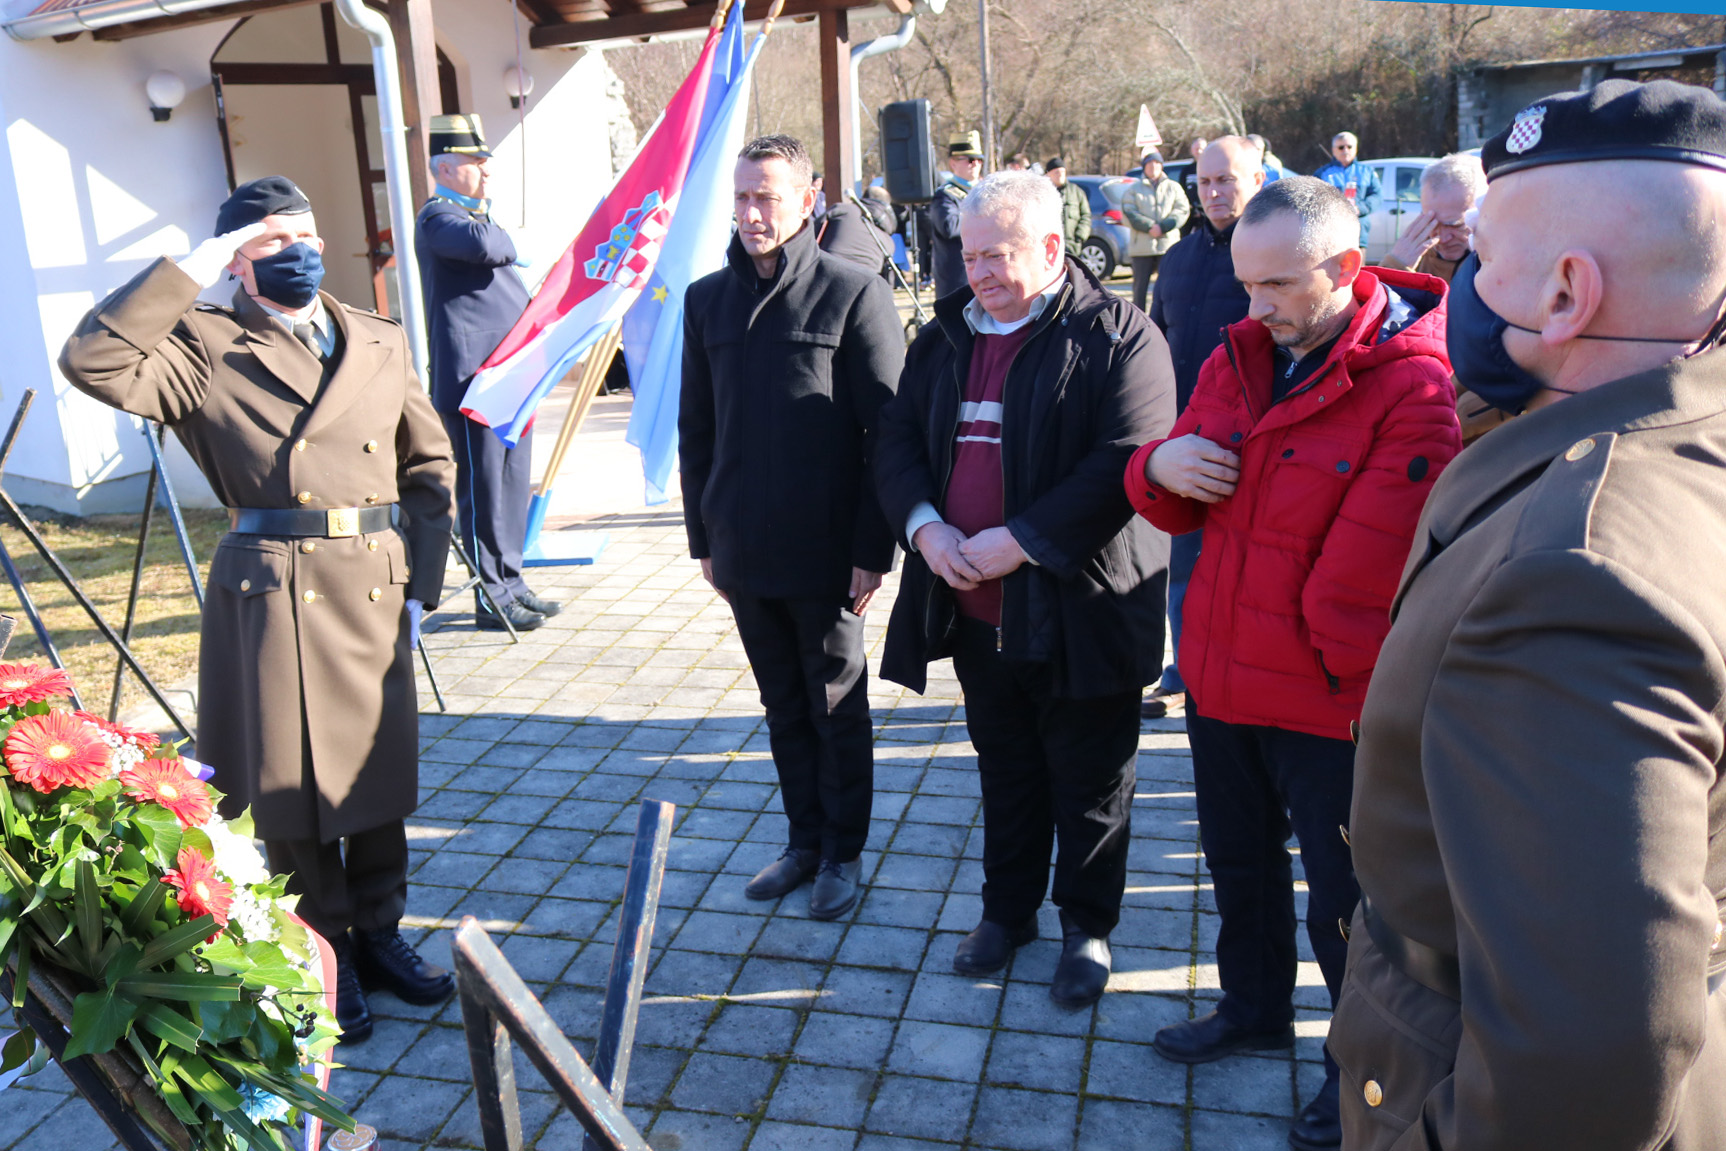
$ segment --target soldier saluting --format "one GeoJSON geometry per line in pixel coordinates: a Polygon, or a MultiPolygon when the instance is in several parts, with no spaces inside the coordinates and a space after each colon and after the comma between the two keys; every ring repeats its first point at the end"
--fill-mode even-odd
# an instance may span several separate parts
{"type": "Polygon", "coordinates": [[[338,963],[338,1018],[345,1041],[364,1039],[373,1026],[360,981],[420,1005],[442,1001],[454,988],[449,973],[420,959],[397,930],[406,902],[408,857],[403,820],[417,804],[417,707],[411,660],[421,609],[440,595],[453,514],[450,442],[417,379],[401,326],[320,293],[322,244],[308,200],[293,183],[279,175],[244,184],[219,208],[215,236],[182,261],[161,258],[86,314],[62,352],[60,370],[74,386],[106,404],[170,425],[228,510],[233,525],[213,555],[202,622],[198,755],[213,765],[228,815],[249,804],[272,871],[288,874],[303,918],[335,947],[338,963]],[[199,304],[196,297],[226,271],[241,282],[228,309],[199,304]]]}

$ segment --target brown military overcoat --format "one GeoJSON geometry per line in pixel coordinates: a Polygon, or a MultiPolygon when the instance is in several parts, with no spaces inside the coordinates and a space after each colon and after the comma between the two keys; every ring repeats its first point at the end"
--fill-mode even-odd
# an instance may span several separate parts
{"type": "Polygon", "coordinates": [[[241,290],[231,310],[196,304],[199,285],[164,258],[108,297],[84,318],[62,351],[60,369],[76,387],[105,403],[170,425],[226,507],[313,509],[401,504],[399,528],[342,538],[292,539],[228,533],[212,559],[202,626],[198,755],[215,769],[214,784],[229,795],[225,810],[251,804],[260,838],[330,840],[405,817],[417,804],[417,706],[404,602],[411,597],[433,606],[440,595],[452,524],[454,469],[449,441],[417,379],[401,326],[321,295],[341,334],[332,372],[241,290]]]}
{"type": "Polygon", "coordinates": [[[1330,1049],[1340,1067],[1345,1147],[1485,1151],[1694,1151],[1726,1148],[1726,989],[1710,990],[1726,967],[1719,925],[1726,873],[1726,351],[1717,351],[1589,390],[1509,422],[1461,454],[1439,480],[1424,511],[1361,718],[1350,834],[1360,886],[1381,924],[1382,947],[1357,911],[1351,934],[1348,973],[1330,1031],[1330,1049]],[[1429,956],[1390,962],[1399,936],[1455,960],[1460,1001],[1439,992],[1429,956]]]}

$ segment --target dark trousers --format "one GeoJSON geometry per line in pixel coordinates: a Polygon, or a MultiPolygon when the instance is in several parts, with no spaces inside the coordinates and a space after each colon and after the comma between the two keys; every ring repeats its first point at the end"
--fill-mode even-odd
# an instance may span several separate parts
{"type": "Polygon", "coordinates": [[[1257,1031],[1280,1029],[1292,1022],[1297,963],[1296,922],[1291,861],[1286,845],[1292,831],[1298,840],[1308,891],[1306,930],[1334,1007],[1340,991],[1348,948],[1338,923],[1350,921],[1359,896],[1349,848],[1341,834],[1350,816],[1354,750],[1351,742],[1269,727],[1233,724],[1203,717],[1189,700],[1186,721],[1193,761],[1201,841],[1220,916],[1217,955],[1223,998],[1218,1010],[1231,1023],[1257,1031]]]}
{"type": "Polygon", "coordinates": [[[500,608],[529,590],[521,574],[529,505],[532,435],[530,428],[513,448],[506,446],[491,429],[458,413],[441,414],[451,440],[457,469],[456,495],[462,539],[484,585],[500,608]]]}
{"type": "Polygon", "coordinates": [[[1187,587],[1199,558],[1202,532],[1195,531],[1171,536],[1167,604],[1173,655],[1162,676],[1161,687],[1166,692],[1184,692],[1186,688],[1178,666],[1180,641],[1182,632],[1182,614],[1187,587]]]}
{"type": "Polygon", "coordinates": [[[873,733],[867,694],[868,677],[863,642],[863,619],[849,611],[849,599],[762,598],[731,590],[728,598],[765,708],[770,745],[780,783],[783,806],[790,825],[788,844],[795,849],[818,850],[823,858],[847,863],[860,855],[868,837],[873,795],[873,733]]]}
{"type": "Polygon", "coordinates": [[[329,843],[313,840],[265,840],[267,864],[273,874],[288,874],[287,893],[301,896],[297,912],[317,933],[333,941],[353,926],[365,931],[383,931],[396,927],[405,911],[409,858],[404,823],[399,820],[329,843]]]}
{"type": "Polygon", "coordinates": [[[1133,278],[1133,305],[1142,310],[1146,309],[1151,278],[1157,271],[1162,259],[1161,254],[1152,256],[1133,256],[1129,257],[1133,278]]]}
{"type": "Polygon", "coordinates": [[[1071,922],[1092,936],[1107,937],[1118,921],[1126,878],[1139,729],[1139,691],[1080,700],[1054,698],[1047,664],[1004,660],[998,655],[995,627],[962,617],[952,659],[964,693],[968,732],[976,751],[984,811],[983,918],[1011,928],[1034,916],[1049,888],[1050,854],[1056,846],[1052,899],[1071,922]]]}

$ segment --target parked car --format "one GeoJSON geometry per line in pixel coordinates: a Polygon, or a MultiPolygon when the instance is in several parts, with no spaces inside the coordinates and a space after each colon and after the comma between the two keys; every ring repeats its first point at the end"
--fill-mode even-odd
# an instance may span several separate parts
{"type": "Polygon", "coordinates": [[[1120,267],[1126,264],[1131,237],[1131,230],[1120,210],[1120,204],[1125,188],[1133,182],[1127,178],[1095,175],[1070,176],[1069,180],[1087,193],[1092,214],[1092,229],[1090,237],[1075,256],[1100,280],[1107,280],[1120,267]]]}
{"type": "MultiPolygon", "coordinates": [[[[1190,208],[1189,228],[1202,210],[1193,176],[1197,162],[1189,158],[1164,162],[1164,176],[1182,185],[1187,194],[1190,208]]],[[[1135,165],[1126,172],[1127,178],[1138,179],[1142,173],[1142,165],[1135,165]]]]}
{"type": "Polygon", "coordinates": [[[1370,264],[1379,263],[1401,236],[1404,226],[1411,223],[1420,212],[1420,181],[1426,167],[1437,161],[1432,157],[1399,157],[1365,161],[1378,172],[1381,188],[1380,207],[1368,217],[1370,228],[1365,260],[1370,264]]]}

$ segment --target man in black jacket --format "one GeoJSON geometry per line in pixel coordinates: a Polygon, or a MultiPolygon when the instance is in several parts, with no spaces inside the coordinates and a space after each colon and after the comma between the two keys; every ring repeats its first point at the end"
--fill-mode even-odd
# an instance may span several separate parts
{"type": "MultiPolygon", "coordinates": [[[[457,466],[457,501],[463,540],[491,599],[517,630],[533,630],[561,607],[532,593],[522,574],[531,469],[531,429],[511,448],[488,428],[462,415],[461,404],[472,376],[520,317],[531,297],[519,273],[517,252],[507,232],[490,218],[487,194],[489,152],[476,115],[433,116],[428,139],[436,193],[417,214],[415,242],[427,314],[431,399],[450,437],[457,466]]],[[[476,625],[482,630],[503,630],[503,622],[489,611],[476,593],[476,625]]]]}
{"type": "MultiPolygon", "coordinates": [[[[1149,315],[1167,339],[1174,368],[1177,414],[1184,410],[1194,390],[1202,365],[1222,342],[1224,328],[1247,317],[1249,302],[1247,293],[1235,277],[1230,245],[1235,226],[1248,201],[1264,186],[1262,152],[1246,137],[1231,136],[1212,141],[1199,153],[1195,168],[1200,205],[1199,223],[1164,255],[1149,315]]],[[[1200,554],[1200,533],[1193,532],[1171,538],[1167,611],[1173,644],[1178,651],[1185,591],[1200,554]]],[[[1169,662],[1156,689],[1145,699],[1142,714],[1148,718],[1163,718],[1184,711],[1186,689],[1176,661],[1169,662]]]]}
{"type": "Polygon", "coordinates": [[[1125,879],[1139,728],[1139,692],[1160,672],[1167,538],[1134,517],[1118,475],[1138,443],[1166,434],[1174,420],[1174,388],[1165,341],[1141,311],[1106,290],[1063,250],[1062,198],[1046,178],[1030,172],[1002,172],[983,179],[964,201],[960,230],[970,286],[944,298],[910,350],[898,395],[882,412],[876,472],[884,513],[910,552],[887,637],[882,675],[921,692],[929,661],[951,655],[965,695],[968,729],[978,755],[985,830],[982,922],[956,949],[954,970],[977,975],[1004,967],[1014,948],[1035,938],[1053,846],[1058,842],[1053,891],[1065,942],[1050,993],[1061,1004],[1080,1007],[1100,997],[1111,967],[1107,938],[1118,920],[1125,879]]]}
{"type": "Polygon", "coordinates": [[[809,914],[834,919],[856,903],[872,803],[873,749],[863,637],[863,612],[893,560],[895,546],[867,473],[878,411],[894,392],[905,346],[892,294],[881,279],[819,250],[809,221],[815,202],[809,157],[800,142],[783,135],[761,137],[744,146],[734,174],[737,227],[725,267],[688,288],[679,431],[682,487],[689,547],[709,583],[730,603],[761,694],[790,832],[786,852],[752,879],[745,892],[752,899],[777,899],[815,875],[809,914]]]}

